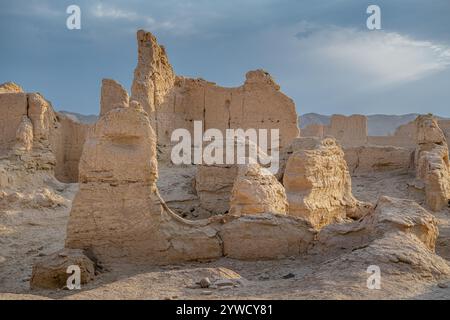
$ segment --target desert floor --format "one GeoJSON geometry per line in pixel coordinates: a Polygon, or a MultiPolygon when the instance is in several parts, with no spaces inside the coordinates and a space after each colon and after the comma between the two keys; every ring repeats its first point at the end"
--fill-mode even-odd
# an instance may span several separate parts
{"type": "MultiPolygon", "coordinates": [[[[67,206],[43,210],[4,210],[0,216],[0,299],[195,299],[319,299],[323,298],[344,299],[450,299],[450,279],[444,279],[438,283],[418,281],[410,277],[403,279],[400,273],[397,278],[388,279],[383,283],[381,290],[351,290],[355,283],[343,281],[334,281],[333,271],[316,273],[319,264],[327,261],[328,257],[308,255],[303,258],[294,258],[275,261],[244,262],[225,258],[212,262],[192,263],[159,267],[139,267],[127,265],[116,265],[99,274],[94,281],[75,291],[63,290],[52,291],[46,290],[30,290],[29,285],[33,263],[40,257],[53,253],[64,246],[65,231],[70,209],[70,202],[77,190],[77,184],[71,184],[61,194],[69,200],[67,206]],[[232,279],[241,278],[234,286],[210,289],[193,288],[194,283],[205,277],[232,279]],[[387,290],[382,290],[385,283],[387,290]]],[[[413,199],[423,205],[423,195],[408,184],[415,178],[411,175],[390,172],[366,176],[353,177],[353,192],[357,199],[374,203],[382,195],[413,199]]],[[[182,177],[171,174],[171,170],[162,168],[160,172],[160,187],[162,195],[170,202],[176,192],[180,192],[189,185],[189,175],[182,177]],[[177,182],[175,188],[170,179],[177,182]]],[[[440,234],[436,246],[436,252],[444,258],[450,261],[450,208],[435,215],[439,221],[440,234]]],[[[365,282],[355,284],[364,287],[365,282]]]]}

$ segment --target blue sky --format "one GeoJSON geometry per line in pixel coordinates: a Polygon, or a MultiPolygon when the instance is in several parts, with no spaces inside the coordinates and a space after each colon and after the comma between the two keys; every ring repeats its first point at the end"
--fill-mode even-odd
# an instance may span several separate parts
{"type": "Polygon", "coordinates": [[[151,31],[166,48],[171,62],[177,74],[192,77],[201,77],[227,87],[242,85],[247,70],[262,68],[270,72],[286,94],[295,100],[298,114],[310,112],[326,114],[341,113],[384,114],[423,113],[431,112],[443,116],[450,116],[450,0],[385,0],[381,1],[347,0],[200,0],[196,1],[166,0],[129,1],[63,0],[0,0],[0,82],[11,81],[17,82],[30,92],[41,92],[57,109],[89,114],[98,114],[101,78],[112,78],[130,88],[136,61],[135,31],[141,28],[151,31]],[[380,5],[382,15],[382,30],[370,31],[366,28],[366,8],[371,4],[380,5]],[[66,8],[72,4],[80,5],[82,13],[82,30],[68,30],[66,26],[66,8]]]}

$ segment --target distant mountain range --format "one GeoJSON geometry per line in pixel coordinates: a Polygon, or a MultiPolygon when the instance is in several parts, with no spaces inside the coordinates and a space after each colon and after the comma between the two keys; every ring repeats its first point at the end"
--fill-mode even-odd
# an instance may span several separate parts
{"type": "MultiPolygon", "coordinates": [[[[371,136],[385,136],[393,134],[398,127],[402,125],[406,124],[414,120],[420,114],[416,114],[412,114],[398,115],[384,115],[380,114],[367,116],[368,120],[368,134],[371,136]]],[[[304,128],[310,124],[318,124],[329,125],[331,116],[324,115],[313,113],[307,113],[299,117],[300,128],[304,128]]],[[[446,118],[437,117],[440,119],[444,119],[446,118]]]]}
{"type": "Polygon", "coordinates": [[[84,115],[77,113],[65,111],[59,111],[59,113],[61,113],[78,122],[87,124],[91,124],[95,123],[98,119],[98,116],[96,115],[84,115]]]}

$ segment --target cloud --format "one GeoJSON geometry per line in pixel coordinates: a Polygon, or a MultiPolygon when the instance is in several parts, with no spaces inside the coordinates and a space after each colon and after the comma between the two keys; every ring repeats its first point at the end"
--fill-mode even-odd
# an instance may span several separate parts
{"type": "Polygon", "coordinates": [[[317,64],[330,71],[339,71],[341,74],[359,81],[365,79],[365,84],[373,86],[390,86],[415,81],[444,70],[450,66],[450,50],[448,46],[427,41],[416,40],[408,36],[393,32],[360,30],[349,28],[331,26],[324,28],[320,28],[303,24],[300,31],[296,35],[299,42],[299,50],[314,58],[317,64]]]}
{"type": "Polygon", "coordinates": [[[191,21],[176,18],[172,19],[162,19],[158,20],[148,15],[142,14],[135,11],[122,9],[111,4],[107,5],[99,4],[92,6],[90,11],[91,15],[97,19],[120,20],[129,24],[134,31],[138,26],[153,31],[161,31],[168,32],[175,35],[183,35],[192,31],[191,21]]]}
{"type": "Polygon", "coordinates": [[[141,18],[140,17],[136,12],[123,10],[115,7],[109,6],[105,6],[102,4],[97,4],[92,10],[92,14],[97,18],[119,19],[123,19],[133,21],[139,20],[141,18]]]}

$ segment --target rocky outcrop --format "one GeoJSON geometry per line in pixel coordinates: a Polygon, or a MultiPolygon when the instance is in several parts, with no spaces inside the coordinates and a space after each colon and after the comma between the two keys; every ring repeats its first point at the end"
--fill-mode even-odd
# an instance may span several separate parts
{"type": "Polygon", "coordinates": [[[438,211],[449,205],[450,196],[450,172],[449,151],[445,137],[437,122],[430,114],[426,116],[420,116],[416,119],[417,131],[417,146],[415,158],[416,168],[416,177],[425,184],[426,201],[428,206],[434,211],[438,211]]]}
{"type": "Polygon", "coordinates": [[[399,231],[387,234],[365,245],[357,246],[333,259],[328,260],[318,266],[311,275],[302,278],[302,284],[309,288],[308,297],[315,297],[335,299],[393,299],[408,296],[412,299],[417,299],[417,293],[408,293],[410,289],[422,286],[428,291],[430,287],[435,287],[437,282],[446,281],[450,273],[450,267],[447,261],[428,249],[415,235],[399,231]],[[375,270],[379,271],[380,279],[379,290],[368,290],[370,284],[374,288],[375,283],[371,277],[375,275],[375,270]]]}
{"type": "Polygon", "coordinates": [[[249,165],[243,165],[239,167],[237,176],[235,180],[231,194],[230,205],[230,214],[243,215],[255,215],[267,213],[278,214],[286,214],[288,210],[288,203],[283,185],[279,183],[275,176],[266,169],[262,168],[257,164],[251,164],[249,165]]]}
{"type": "Polygon", "coordinates": [[[329,225],[321,230],[318,236],[318,243],[315,247],[315,250],[323,251],[324,250],[337,254],[341,254],[343,250],[350,250],[353,248],[367,245],[376,239],[384,237],[390,233],[401,232],[405,234],[411,234],[421,241],[425,247],[432,251],[435,249],[435,243],[439,233],[436,220],[433,215],[412,200],[398,199],[383,196],[379,200],[376,206],[360,221],[349,223],[329,225]]]}
{"type": "Polygon", "coordinates": [[[70,275],[67,271],[73,272],[68,268],[71,266],[76,266],[80,268],[80,285],[86,284],[94,279],[95,275],[95,263],[85,255],[82,250],[70,249],[64,249],[60,251],[40,259],[33,267],[30,283],[31,289],[63,289],[67,285],[67,280],[70,275]]]}
{"type": "Polygon", "coordinates": [[[293,144],[293,154],[289,157],[284,174],[283,183],[285,187],[289,205],[289,215],[298,216],[305,218],[316,227],[320,228],[328,224],[348,218],[360,218],[364,213],[368,205],[358,201],[353,197],[351,189],[351,179],[347,165],[344,158],[344,153],[334,139],[327,138],[323,140],[312,138],[299,138],[293,144]]]}
{"type": "Polygon", "coordinates": [[[313,295],[318,292],[325,290],[330,297],[352,298],[363,297],[378,298],[377,292],[385,291],[395,294],[403,293],[408,287],[423,284],[428,285],[447,278],[450,273],[450,266],[447,261],[434,253],[435,243],[438,233],[437,220],[430,213],[413,201],[386,197],[381,197],[373,210],[360,221],[344,224],[329,225],[321,230],[317,237],[317,242],[310,252],[326,257],[327,261],[319,265],[312,274],[302,279],[303,283],[315,288],[309,293],[313,295]],[[370,266],[379,269],[381,279],[381,290],[368,290],[370,271],[370,266]],[[331,276],[333,283],[338,283],[342,285],[339,290],[329,283],[331,276]]]}
{"type": "Polygon", "coordinates": [[[129,104],[129,98],[128,93],[119,83],[114,80],[110,79],[103,79],[102,82],[101,92],[100,107],[100,116],[105,114],[112,109],[119,107],[127,107],[129,104]]]}

